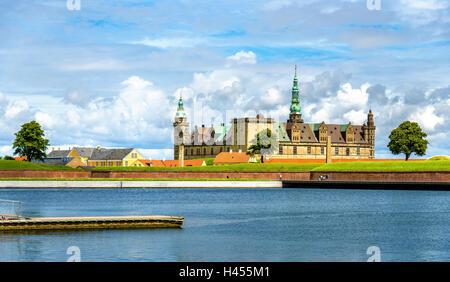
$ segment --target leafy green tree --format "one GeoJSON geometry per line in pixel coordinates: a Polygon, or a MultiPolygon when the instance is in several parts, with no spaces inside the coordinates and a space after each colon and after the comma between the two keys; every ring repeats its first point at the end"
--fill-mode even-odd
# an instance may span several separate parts
{"type": "Polygon", "coordinates": [[[20,130],[15,134],[16,138],[13,144],[14,154],[27,157],[27,161],[31,162],[33,160],[43,160],[46,156],[45,152],[49,144],[49,140],[44,138],[45,135],[43,130],[41,128],[40,124],[35,121],[31,121],[22,125],[20,130]]]}
{"type": "Polygon", "coordinates": [[[265,129],[257,134],[256,136],[256,140],[255,144],[251,145],[248,149],[246,153],[253,156],[254,155],[260,155],[261,159],[261,163],[263,163],[263,155],[271,154],[275,153],[278,148],[278,139],[275,133],[274,133],[269,129],[265,129]]]}
{"type": "Polygon", "coordinates": [[[415,122],[405,121],[392,131],[389,137],[390,141],[387,147],[388,147],[391,152],[396,155],[401,153],[405,154],[405,160],[407,161],[412,153],[414,153],[419,156],[425,155],[427,147],[429,143],[425,138],[427,134],[423,132],[419,125],[415,122]]]}
{"type": "Polygon", "coordinates": [[[7,160],[16,160],[12,157],[7,155],[2,159],[7,160]]]}

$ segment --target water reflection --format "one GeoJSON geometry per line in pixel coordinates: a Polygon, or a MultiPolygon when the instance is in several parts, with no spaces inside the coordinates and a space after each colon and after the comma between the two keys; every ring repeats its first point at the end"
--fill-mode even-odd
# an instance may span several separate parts
{"type": "Polygon", "coordinates": [[[89,216],[165,214],[185,217],[184,229],[56,231],[32,231],[24,233],[0,233],[0,261],[67,261],[66,249],[70,246],[80,247],[82,261],[366,261],[368,257],[366,253],[367,248],[374,245],[380,247],[383,261],[450,260],[449,222],[450,218],[450,193],[435,191],[386,191],[285,189],[178,189],[44,190],[0,190],[0,198],[17,199],[28,203],[24,214],[35,217],[56,216],[89,216]]]}

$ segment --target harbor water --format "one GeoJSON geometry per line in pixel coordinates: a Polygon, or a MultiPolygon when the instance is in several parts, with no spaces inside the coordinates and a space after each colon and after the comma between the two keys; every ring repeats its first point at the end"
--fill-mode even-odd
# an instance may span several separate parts
{"type": "Polygon", "coordinates": [[[302,189],[187,188],[183,189],[20,189],[0,190],[0,198],[25,202],[26,206],[22,207],[22,214],[31,217],[76,216],[167,215],[185,217],[183,229],[111,230],[85,231],[55,231],[16,233],[0,233],[0,261],[66,261],[70,256],[71,246],[80,249],[80,261],[367,261],[373,254],[366,251],[371,247],[379,250],[381,261],[450,261],[450,192],[440,191],[417,191],[302,189]]]}

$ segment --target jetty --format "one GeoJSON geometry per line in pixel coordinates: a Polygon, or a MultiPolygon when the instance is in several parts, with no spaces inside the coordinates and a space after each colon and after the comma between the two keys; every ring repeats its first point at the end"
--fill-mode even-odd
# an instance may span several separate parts
{"type": "Polygon", "coordinates": [[[94,217],[45,217],[27,218],[19,216],[6,216],[4,214],[0,222],[0,231],[14,231],[37,230],[71,230],[94,229],[137,229],[160,228],[181,228],[184,221],[183,217],[155,215],[147,216],[116,216],[94,217]]]}

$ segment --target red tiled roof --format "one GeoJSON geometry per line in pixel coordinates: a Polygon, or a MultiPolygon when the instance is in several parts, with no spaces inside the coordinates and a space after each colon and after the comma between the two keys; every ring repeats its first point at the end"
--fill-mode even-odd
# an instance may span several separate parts
{"type": "Polygon", "coordinates": [[[14,157],[14,160],[18,161],[22,161],[27,160],[27,157],[25,156],[23,157],[14,157]]]}
{"type": "Polygon", "coordinates": [[[216,164],[227,164],[244,163],[248,163],[250,158],[250,156],[245,153],[233,152],[222,152],[217,155],[213,163],[216,164]]]}
{"type": "MultiPolygon", "coordinates": [[[[179,165],[179,160],[153,160],[141,159],[137,161],[140,161],[144,166],[149,167],[149,166],[156,167],[178,167],[179,165]]],[[[203,166],[204,164],[204,160],[184,160],[184,166],[203,166]]]]}
{"type": "Polygon", "coordinates": [[[326,163],[326,159],[275,159],[269,158],[268,160],[265,156],[264,158],[264,163],[326,163]]]}

